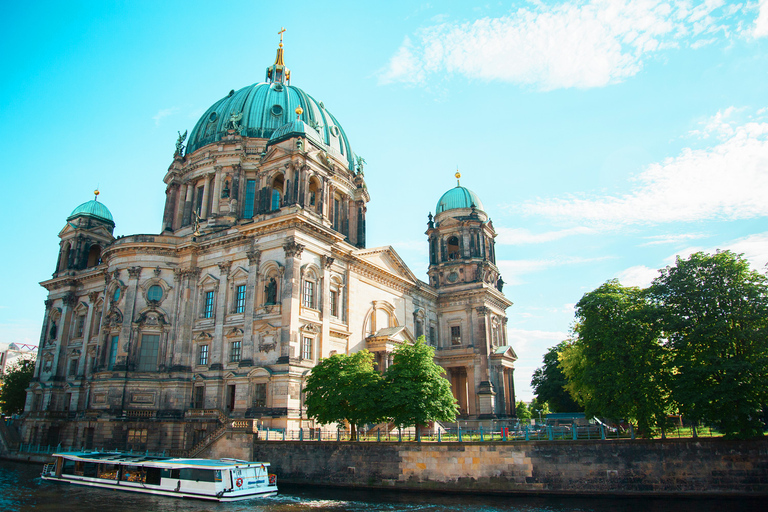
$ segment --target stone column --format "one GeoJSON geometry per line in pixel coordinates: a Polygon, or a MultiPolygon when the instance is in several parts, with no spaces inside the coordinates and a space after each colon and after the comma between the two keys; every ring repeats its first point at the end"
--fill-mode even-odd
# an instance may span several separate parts
{"type": "Polygon", "coordinates": [[[38,351],[35,363],[34,377],[39,379],[43,361],[42,352],[48,338],[49,329],[50,313],[54,301],[50,299],[46,299],[44,302],[45,308],[44,317],[41,335],[39,339],[38,351]]]}
{"type": "Polygon", "coordinates": [[[203,176],[203,195],[201,207],[200,218],[204,219],[208,218],[208,200],[210,192],[210,175],[203,176]]]}
{"type": "Polygon", "coordinates": [[[220,282],[216,285],[215,294],[215,298],[216,302],[215,306],[214,329],[213,339],[211,351],[211,365],[218,364],[225,364],[229,360],[224,356],[227,352],[223,338],[223,326],[225,321],[228,283],[229,272],[231,268],[231,261],[218,263],[220,282]]]}
{"type": "Polygon", "coordinates": [[[214,166],[215,172],[213,179],[214,181],[213,187],[213,191],[212,210],[210,213],[210,217],[215,217],[219,215],[219,209],[221,190],[221,174],[222,166],[214,166]]]}
{"type": "Polygon", "coordinates": [[[301,289],[301,256],[304,246],[298,243],[291,237],[284,243],[283,248],[285,252],[285,272],[283,276],[281,305],[282,315],[282,324],[280,340],[281,345],[279,363],[288,363],[290,357],[298,357],[298,341],[299,316],[301,289]]]}
{"type": "Polygon", "coordinates": [[[243,357],[242,363],[252,367],[256,351],[253,329],[254,316],[258,294],[257,287],[259,283],[258,277],[261,251],[254,249],[246,253],[249,261],[249,267],[246,285],[246,297],[244,317],[244,329],[242,353],[243,357]]]}
{"type": "Polygon", "coordinates": [[[186,226],[191,224],[192,213],[193,207],[193,193],[195,189],[194,183],[186,183],[186,192],[184,202],[183,213],[183,217],[181,225],[186,226]]]}
{"type": "MultiPolygon", "coordinates": [[[[324,341],[330,339],[330,321],[331,316],[330,305],[330,270],[335,258],[323,255],[321,256],[322,276],[321,284],[322,288],[320,296],[320,304],[317,305],[321,312],[321,320],[322,324],[320,337],[318,341],[317,353],[319,357],[328,357],[324,350],[324,341]]],[[[342,300],[339,296],[337,300],[342,300]]],[[[338,303],[337,307],[342,307],[338,303]]]]}
{"type": "Polygon", "coordinates": [[[129,279],[124,301],[123,320],[119,336],[119,346],[117,352],[117,356],[116,365],[129,363],[129,358],[132,347],[132,342],[138,342],[138,340],[132,340],[133,331],[132,326],[135,306],[135,302],[141,270],[140,266],[128,267],[129,279]]]}

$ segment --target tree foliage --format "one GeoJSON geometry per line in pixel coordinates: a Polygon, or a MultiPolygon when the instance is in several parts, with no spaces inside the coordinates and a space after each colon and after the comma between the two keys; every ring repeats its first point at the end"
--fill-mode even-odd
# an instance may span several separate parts
{"type": "Polygon", "coordinates": [[[673,353],[673,362],[676,374],[673,386],[673,393],[682,413],[690,418],[719,425],[728,437],[750,437],[763,434],[762,411],[768,400],[768,289],[765,276],[751,269],[743,256],[726,251],[713,254],[696,253],[685,259],[677,258],[676,264],[663,269],[648,291],[662,319],[664,331],[673,353]]]}
{"type": "Polygon", "coordinates": [[[34,374],[35,361],[28,359],[19,359],[7,370],[0,389],[0,409],[5,415],[17,414],[23,412],[26,398],[26,390],[34,374]]]}
{"type": "Polygon", "coordinates": [[[529,405],[529,409],[531,418],[536,419],[545,419],[546,415],[551,412],[549,405],[546,401],[541,401],[537,398],[534,398],[529,405]]]}
{"type": "Polygon", "coordinates": [[[644,292],[638,288],[621,286],[617,280],[611,280],[583,296],[577,305],[576,338],[561,356],[561,367],[569,382],[567,386],[576,400],[583,404],[587,415],[636,421],[642,432],[649,434],[654,426],[663,426],[670,407],[668,352],[660,341],[660,327],[645,299],[644,292]]]}
{"type": "Polygon", "coordinates": [[[568,382],[559,364],[558,354],[568,345],[568,341],[564,341],[559,344],[548,349],[543,358],[543,365],[534,372],[531,383],[536,398],[541,402],[547,402],[553,412],[583,412],[583,407],[576,402],[565,388],[568,382]]]}
{"type": "Polygon", "coordinates": [[[306,394],[305,401],[308,416],[314,418],[321,424],[349,422],[351,428],[351,438],[356,440],[356,427],[368,423],[378,423],[383,417],[379,402],[382,380],[373,365],[373,354],[365,350],[350,355],[338,354],[322,360],[314,367],[307,378],[304,390],[306,394]]]}
{"type": "Polygon", "coordinates": [[[442,376],[445,372],[443,368],[434,363],[434,349],[425,344],[423,335],[412,344],[404,343],[394,350],[393,363],[384,374],[384,391],[382,399],[385,414],[397,425],[402,427],[426,424],[431,421],[454,421],[458,411],[458,405],[452,393],[449,381],[442,376]]]}
{"type": "Polygon", "coordinates": [[[522,421],[531,419],[531,413],[526,403],[522,401],[518,401],[516,405],[516,415],[517,419],[522,421]]]}

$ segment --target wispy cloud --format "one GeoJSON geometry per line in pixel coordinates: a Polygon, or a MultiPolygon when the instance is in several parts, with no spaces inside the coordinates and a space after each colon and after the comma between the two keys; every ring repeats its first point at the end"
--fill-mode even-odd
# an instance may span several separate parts
{"type": "Polygon", "coordinates": [[[501,272],[506,283],[512,285],[522,284],[521,276],[528,274],[539,272],[555,267],[580,265],[614,258],[611,256],[604,256],[593,258],[587,258],[575,256],[563,256],[553,258],[530,260],[501,260],[496,263],[501,272]]]}
{"type": "Polygon", "coordinates": [[[682,233],[680,234],[669,234],[646,237],[644,238],[650,241],[640,244],[640,246],[652,246],[657,245],[678,244],[692,240],[704,238],[708,236],[708,235],[701,233],[682,233]]]}
{"type": "MultiPolygon", "coordinates": [[[[765,272],[768,261],[768,232],[764,232],[737,239],[712,247],[689,246],[668,256],[663,262],[663,266],[675,264],[676,257],[687,258],[693,253],[701,251],[713,254],[717,250],[729,250],[738,254],[743,254],[754,270],[765,272]]],[[[616,276],[624,286],[648,287],[654,279],[659,276],[658,270],[642,265],[637,265],[629,268],[621,272],[616,276]]]]}
{"type": "Polygon", "coordinates": [[[155,126],[159,126],[162,120],[167,117],[171,116],[179,111],[179,107],[172,107],[170,108],[162,109],[157,112],[152,118],[155,122],[155,126]]]}
{"type": "Polygon", "coordinates": [[[758,6],[759,4],[759,12],[752,30],[752,35],[757,38],[762,37],[768,36],[768,0],[760,0],[758,6]]]}
{"type": "Polygon", "coordinates": [[[619,82],[638,73],[647,59],[666,49],[680,47],[698,48],[728,35],[730,19],[739,15],[721,0],[707,0],[703,2],[646,0],[572,0],[553,5],[534,2],[507,15],[495,18],[488,17],[472,21],[436,23],[406,37],[379,74],[380,84],[398,82],[424,86],[431,75],[441,73],[455,73],[479,80],[492,80],[534,86],[543,90],[574,87],[581,88],[599,87],[619,82]]]}
{"type": "Polygon", "coordinates": [[[768,215],[768,152],[768,121],[751,121],[741,124],[728,121],[723,113],[718,113],[708,127],[700,133],[717,133],[718,142],[714,145],[703,149],[684,148],[678,156],[648,166],[634,181],[630,192],[620,196],[581,197],[577,196],[533,201],[522,205],[520,209],[531,214],[568,220],[604,229],[633,224],[649,225],[672,222],[686,222],[715,219],[730,220],[756,218],[768,215]]]}
{"type": "Polygon", "coordinates": [[[496,229],[497,233],[496,243],[503,245],[521,245],[545,243],[559,240],[566,237],[578,235],[587,235],[597,233],[595,229],[587,227],[577,227],[539,233],[533,233],[524,228],[507,228],[501,227],[496,229]]]}

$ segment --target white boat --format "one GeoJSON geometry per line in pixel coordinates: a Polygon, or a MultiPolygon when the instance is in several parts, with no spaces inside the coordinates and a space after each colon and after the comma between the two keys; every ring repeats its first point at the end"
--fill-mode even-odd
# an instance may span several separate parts
{"type": "Polygon", "coordinates": [[[225,502],[273,495],[277,493],[276,476],[268,473],[269,463],[229,459],[220,460],[175,458],[115,452],[64,452],[53,454],[55,461],[45,465],[41,477],[46,480],[65,482],[74,484],[173,497],[192,498],[225,502]]]}

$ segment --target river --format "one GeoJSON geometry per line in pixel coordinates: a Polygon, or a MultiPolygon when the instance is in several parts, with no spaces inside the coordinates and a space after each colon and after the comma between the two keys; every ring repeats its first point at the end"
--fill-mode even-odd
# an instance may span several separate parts
{"type": "Polygon", "coordinates": [[[412,511],[416,512],[451,511],[486,512],[499,511],[534,512],[618,512],[735,512],[761,510],[765,503],[764,499],[701,499],[599,498],[548,497],[431,494],[387,491],[364,491],[331,488],[279,485],[281,494],[272,498],[262,498],[227,504],[159,497],[43,481],[38,477],[43,465],[20,463],[0,460],[0,512],[30,511],[51,512],[257,512],[303,512],[412,511]]]}

